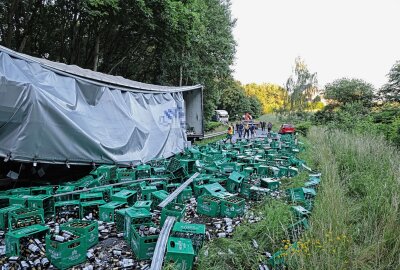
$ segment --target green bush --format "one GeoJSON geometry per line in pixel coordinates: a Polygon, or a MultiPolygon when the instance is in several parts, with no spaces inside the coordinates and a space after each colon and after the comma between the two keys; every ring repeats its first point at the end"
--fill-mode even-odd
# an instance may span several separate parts
{"type": "Polygon", "coordinates": [[[206,122],[205,129],[206,132],[211,131],[221,126],[222,124],[221,122],[217,122],[209,121],[210,122],[206,122]]]}
{"type": "Polygon", "coordinates": [[[296,124],[295,128],[296,126],[296,131],[300,132],[302,135],[307,136],[308,132],[312,125],[312,123],[310,122],[302,122],[298,124],[296,124]]]}

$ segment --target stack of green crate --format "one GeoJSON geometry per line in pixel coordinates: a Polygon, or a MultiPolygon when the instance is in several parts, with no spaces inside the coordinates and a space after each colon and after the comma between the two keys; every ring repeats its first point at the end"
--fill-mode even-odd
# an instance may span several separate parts
{"type": "Polygon", "coordinates": [[[86,261],[87,246],[86,245],[86,237],[82,235],[78,235],[75,233],[79,238],[64,242],[59,242],[51,239],[51,235],[46,235],[46,257],[50,260],[51,264],[61,270],[67,269],[75,265],[82,263],[86,261]]]}
{"type": "Polygon", "coordinates": [[[123,202],[129,205],[130,206],[132,206],[137,199],[137,191],[125,189],[122,190],[118,192],[113,195],[112,194],[111,200],[114,201],[123,202]]]}
{"type": "Polygon", "coordinates": [[[21,248],[21,243],[24,239],[29,237],[29,238],[33,237],[38,238],[45,235],[48,232],[49,228],[45,226],[40,224],[35,224],[37,225],[34,225],[23,228],[6,233],[5,239],[6,247],[6,255],[7,257],[16,256],[20,256],[21,248]]]}
{"type": "Polygon", "coordinates": [[[99,207],[99,218],[101,221],[108,222],[113,222],[116,220],[115,215],[116,217],[116,212],[117,210],[125,208],[127,205],[125,202],[111,201],[99,207]]]}
{"type": "Polygon", "coordinates": [[[46,218],[52,216],[54,213],[54,197],[51,195],[47,195],[43,194],[41,195],[37,195],[30,197],[27,199],[27,203],[28,207],[41,208],[44,210],[44,215],[46,218]]]}
{"type": "Polygon", "coordinates": [[[176,222],[173,227],[172,231],[171,236],[181,238],[186,238],[191,240],[196,254],[198,254],[199,251],[203,245],[205,239],[206,227],[204,224],[197,224],[180,222],[176,222]]]}
{"type": "Polygon", "coordinates": [[[85,237],[84,239],[86,247],[89,248],[97,244],[99,240],[98,239],[98,233],[99,235],[98,226],[98,222],[96,221],[91,221],[75,219],[75,220],[70,221],[59,226],[61,230],[69,231],[75,233],[76,233],[85,237]]]}
{"type": "Polygon", "coordinates": [[[218,217],[220,214],[221,203],[221,199],[210,195],[204,194],[206,195],[203,195],[198,198],[197,211],[198,214],[204,215],[212,217],[218,217]]]}
{"type": "Polygon", "coordinates": [[[169,237],[167,246],[166,261],[174,264],[174,269],[187,270],[192,270],[195,256],[195,252],[193,248],[192,241],[189,239],[183,238],[169,237]]]}
{"type": "Polygon", "coordinates": [[[130,229],[132,232],[130,238],[129,237],[130,243],[131,249],[132,249],[137,259],[142,260],[150,259],[153,256],[156,244],[158,240],[159,234],[145,235],[140,235],[138,231],[141,225],[156,228],[155,224],[151,222],[147,222],[147,223],[136,224],[132,224],[130,229]]]}
{"type": "Polygon", "coordinates": [[[221,216],[224,217],[228,217],[232,218],[236,217],[241,216],[244,214],[245,206],[245,200],[242,198],[236,196],[232,196],[221,201],[221,216]]]}
{"type": "Polygon", "coordinates": [[[165,221],[168,216],[174,216],[176,217],[176,221],[182,221],[184,217],[186,208],[186,205],[177,203],[170,203],[162,209],[161,214],[160,226],[164,226],[163,225],[165,221]]]}

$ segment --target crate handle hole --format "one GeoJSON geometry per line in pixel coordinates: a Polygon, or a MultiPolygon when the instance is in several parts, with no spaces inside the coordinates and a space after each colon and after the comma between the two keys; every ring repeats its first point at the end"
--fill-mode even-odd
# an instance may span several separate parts
{"type": "Polygon", "coordinates": [[[173,249],[175,247],[175,243],[176,242],[172,241],[171,240],[170,245],[173,249]]]}

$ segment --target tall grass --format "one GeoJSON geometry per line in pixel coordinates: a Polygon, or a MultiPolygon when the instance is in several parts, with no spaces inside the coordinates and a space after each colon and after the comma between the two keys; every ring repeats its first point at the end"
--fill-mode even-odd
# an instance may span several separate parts
{"type": "Polygon", "coordinates": [[[288,261],[290,269],[400,269],[400,212],[399,208],[400,198],[400,154],[382,138],[368,135],[356,135],[339,131],[326,131],[320,128],[314,128],[310,131],[309,138],[312,145],[311,151],[314,162],[322,173],[323,181],[316,200],[311,221],[311,228],[302,240],[305,246],[302,251],[291,255],[288,261]]]}

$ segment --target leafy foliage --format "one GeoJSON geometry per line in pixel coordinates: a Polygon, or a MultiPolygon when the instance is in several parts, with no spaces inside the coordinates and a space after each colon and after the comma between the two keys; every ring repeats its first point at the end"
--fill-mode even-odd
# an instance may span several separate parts
{"type": "Polygon", "coordinates": [[[317,73],[311,73],[308,68],[304,61],[299,57],[295,59],[295,67],[292,75],[288,79],[286,83],[286,89],[288,93],[288,105],[290,111],[299,110],[304,110],[307,105],[307,101],[311,101],[318,92],[317,83],[317,73]]]}
{"type": "Polygon", "coordinates": [[[371,106],[374,96],[374,88],[372,84],[368,83],[363,80],[359,79],[353,79],[343,78],[334,81],[330,83],[325,86],[325,98],[330,99],[338,103],[343,104],[353,103],[357,102],[361,102],[365,106],[371,106]]]}
{"type": "Polygon", "coordinates": [[[400,61],[397,61],[393,66],[390,71],[388,75],[389,80],[387,84],[384,85],[380,91],[380,95],[387,101],[400,102],[400,61]]]}
{"type": "Polygon", "coordinates": [[[257,84],[253,83],[244,85],[245,90],[247,95],[257,96],[262,105],[262,113],[272,113],[276,109],[281,108],[284,104],[285,100],[287,96],[286,90],[282,87],[278,85],[272,84],[257,84]]]}

